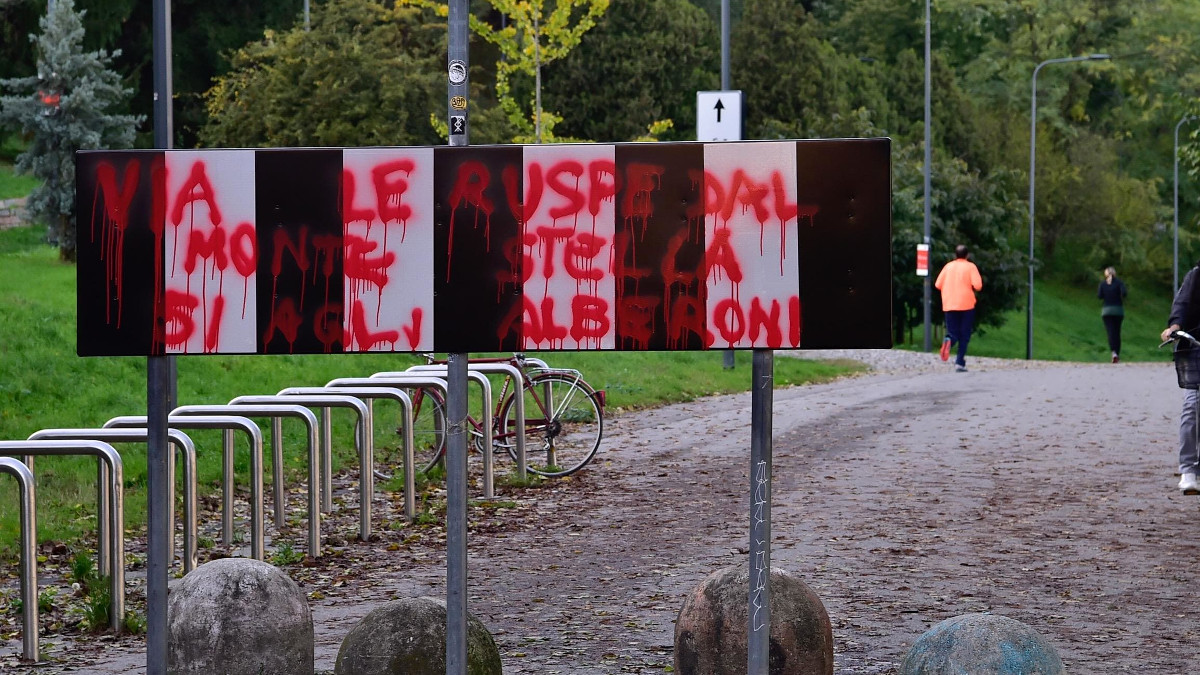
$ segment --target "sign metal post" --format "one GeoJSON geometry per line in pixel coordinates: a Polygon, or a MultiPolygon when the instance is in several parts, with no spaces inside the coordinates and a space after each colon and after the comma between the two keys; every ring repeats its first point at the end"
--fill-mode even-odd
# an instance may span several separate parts
{"type": "Polygon", "coordinates": [[[756,348],[753,352],[751,405],[751,427],[749,577],[748,643],[748,675],[767,675],[769,670],[770,626],[769,580],[770,576],[772,444],[773,372],[773,350],[756,348]]]}
{"type": "MultiPolygon", "coordinates": [[[[467,675],[467,439],[466,424],[467,408],[468,358],[466,353],[449,353],[447,373],[447,454],[446,458],[447,504],[446,675],[467,675]]],[[[468,30],[468,0],[450,0],[448,21],[448,126],[450,146],[465,146],[469,145],[468,30]]]]}
{"type": "MultiPolygon", "coordinates": [[[[174,357],[155,355],[147,357],[147,549],[147,674],[152,675],[166,674],[168,645],[167,634],[167,581],[173,532],[169,530],[171,505],[169,498],[170,475],[167,419],[174,402],[174,357]]],[[[173,124],[172,97],[171,22],[169,0],[153,0],[153,27],[154,139],[156,148],[171,149],[173,124]]]]}

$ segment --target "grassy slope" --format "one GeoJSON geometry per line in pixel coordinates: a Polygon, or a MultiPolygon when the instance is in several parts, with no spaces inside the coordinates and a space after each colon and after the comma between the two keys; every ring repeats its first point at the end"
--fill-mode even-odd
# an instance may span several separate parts
{"type": "MultiPolygon", "coordinates": [[[[1100,315],[1100,301],[1096,297],[1096,285],[1081,286],[1060,281],[1039,279],[1035,285],[1033,354],[1035,359],[1083,362],[1109,362],[1110,356],[1106,334],[1100,315]]],[[[1167,348],[1159,349],[1159,336],[1169,312],[1171,299],[1166,293],[1142,291],[1131,286],[1126,303],[1126,315],[1122,328],[1122,345],[1121,356],[1123,361],[1170,361],[1170,353],[1167,348]]],[[[1007,313],[1004,324],[976,330],[970,343],[969,355],[1024,359],[1026,354],[1027,333],[1025,308],[1023,301],[1020,309],[1007,313]]],[[[913,332],[916,345],[904,344],[897,347],[909,349],[920,348],[922,330],[919,326],[913,332]]],[[[938,325],[936,334],[939,340],[943,329],[938,325]]]]}
{"type": "MultiPolygon", "coordinates": [[[[116,415],[145,414],[145,358],[80,358],[75,355],[75,267],[58,262],[56,251],[40,243],[41,233],[30,227],[0,231],[0,439],[21,439],[44,427],[97,427],[116,415]]],[[[633,408],[691,399],[702,395],[747,390],[750,376],[750,353],[739,353],[735,370],[724,370],[720,353],[556,353],[543,356],[553,366],[579,368],[592,385],[607,390],[609,408],[633,408]]],[[[320,385],[336,377],[361,376],[384,370],[402,370],[419,359],[405,355],[188,357],[177,359],[180,403],[223,403],[241,394],[272,394],[287,386],[320,385]]],[[[38,461],[38,516],[41,539],[74,540],[94,527],[94,502],[95,460],[44,457],[38,461]]],[[[134,530],[144,522],[145,450],[130,444],[125,460],[127,525],[134,530]]],[[[775,380],[780,386],[831,379],[852,370],[847,365],[776,359],[775,380]]],[[[193,432],[198,447],[201,491],[219,490],[219,431],[193,432]]],[[[11,558],[17,536],[16,491],[9,479],[0,476],[0,558],[11,558]]],[[[336,464],[354,461],[350,412],[338,410],[334,417],[336,464]]],[[[396,444],[391,403],[379,405],[377,461],[383,462],[396,444]]],[[[306,465],[299,425],[286,423],[289,471],[299,476],[306,465]]],[[[246,452],[237,452],[238,471],[246,470],[246,452]]]]}
{"type": "Polygon", "coordinates": [[[14,175],[13,165],[0,159],[0,199],[7,199],[26,196],[39,182],[36,178],[26,175],[18,176],[14,175]]]}

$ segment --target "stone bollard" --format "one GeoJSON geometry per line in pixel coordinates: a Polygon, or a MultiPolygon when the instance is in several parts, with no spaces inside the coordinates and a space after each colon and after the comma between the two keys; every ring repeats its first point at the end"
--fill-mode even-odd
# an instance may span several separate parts
{"type": "MultiPolygon", "coordinates": [[[[446,671],[446,606],[444,600],[430,597],[399,598],[371,611],[359,621],[342,642],[335,665],[334,675],[444,675],[446,671]]],[[[467,640],[467,675],[503,675],[500,654],[492,636],[482,622],[468,613],[467,640]]]]}
{"type": "MultiPolygon", "coordinates": [[[[743,566],[732,566],[713,572],[689,595],[680,611],[675,628],[675,672],[681,675],[743,675],[747,672],[749,591],[749,573],[743,566]]],[[[771,568],[769,583],[770,607],[769,675],[833,675],[833,644],[831,624],[821,600],[803,581],[778,568],[771,568]]]]}
{"type": "Polygon", "coordinates": [[[314,627],[306,598],[295,582],[282,571],[266,563],[251,559],[230,558],[215,560],[201,565],[181,579],[168,594],[168,671],[176,675],[310,675],[314,673],[314,627]]]}
{"type": "Polygon", "coordinates": [[[976,675],[1062,675],[1065,671],[1059,656],[1053,646],[1033,629],[1017,620],[994,614],[974,613],[953,617],[936,624],[918,638],[909,651],[899,671],[899,675],[956,675],[962,673],[976,675]]]}

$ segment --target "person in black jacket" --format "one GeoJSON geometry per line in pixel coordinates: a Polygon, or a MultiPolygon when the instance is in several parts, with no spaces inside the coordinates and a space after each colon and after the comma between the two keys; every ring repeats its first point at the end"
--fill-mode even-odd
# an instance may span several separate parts
{"type": "Polygon", "coordinates": [[[1112,363],[1118,363],[1121,346],[1121,326],[1124,318],[1123,301],[1127,294],[1127,289],[1123,281],[1116,277],[1114,268],[1110,266],[1104,270],[1105,279],[1099,285],[1097,295],[1102,301],[1101,315],[1106,331],[1109,345],[1111,352],[1112,363]]]}
{"type": "MultiPolygon", "coordinates": [[[[1200,352],[1187,340],[1177,340],[1174,355],[1180,384],[1185,390],[1179,425],[1179,468],[1180,476],[1179,489],[1186,495],[1200,494],[1200,486],[1197,482],[1197,475],[1200,465],[1196,439],[1198,386],[1200,382],[1196,366],[1200,352]]],[[[1176,330],[1183,330],[1194,336],[1200,335],[1200,262],[1186,274],[1175,296],[1168,321],[1168,327],[1161,333],[1161,338],[1165,343],[1176,330]]]]}

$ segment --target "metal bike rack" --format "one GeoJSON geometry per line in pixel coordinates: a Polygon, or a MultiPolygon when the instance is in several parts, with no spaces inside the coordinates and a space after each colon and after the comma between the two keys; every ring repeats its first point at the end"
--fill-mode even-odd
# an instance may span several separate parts
{"type": "MultiPolygon", "coordinates": [[[[124,557],[123,466],[120,456],[114,448],[106,442],[93,440],[29,440],[23,441],[0,441],[0,455],[7,456],[82,456],[95,456],[100,464],[107,463],[109,483],[109,519],[98,518],[97,532],[102,545],[98,545],[98,551],[108,551],[108,556],[101,552],[99,568],[101,576],[109,576],[111,584],[110,627],[118,631],[124,623],[124,557]],[[107,549],[103,544],[107,539],[107,549]]],[[[98,469],[98,476],[103,474],[98,469]]]]}
{"type": "MultiPolygon", "coordinates": [[[[492,427],[492,405],[491,384],[486,375],[480,372],[468,372],[468,379],[474,381],[480,385],[483,401],[483,425],[484,446],[487,450],[483,452],[484,472],[484,499],[490,499],[494,498],[494,476],[493,459],[491,450],[493,438],[492,427]]],[[[425,377],[427,374],[404,371],[386,371],[373,374],[369,379],[390,381],[399,378],[425,377]]],[[[439,375],[444,381],[447,370],[443,366],[439,375]]],[[[439,372],[432,371],[428,375],[439,372]]]]}
{"type": "MultiPolygon", "coordinates": [[[[526,463],[525,412],[524,408],[523,385],[524,380],[522,371],[515,366],[505,363],[480,363],[476,364],[468,363],[468,372],[502,374],[512,378],[515,386],[514,395],[514,409],[516,428],[515,447],[518,479],[523,482],[527,476],[526,463]]],[[[447,372],[447,366],[435,364],[429,365],[418,365],[410,368],[405,372],[447,372]]]]}
{"type": "MultiPolygon", "coordinates": [[[[258,560],[265,560],[263,501],[263,475],[262,462],[263,444],[261,431],[255,422],[247,417],[235,415],[168,415],[167,424],[169,428],[186,429],[220,429],[224,431],[223,438],[223,540],[226,545],[233,545],[233,463],[234,447],[232,432],[238,430],[245,431],[250,442],[251,496],[251,557],[258,560]]],[[[147,416],[119,416],[111,419],[104,424],[104,428],[147,428],[147,416]]]]}
{"type": "MultiPolygon", "coordinates": [[[[373,493],[373,435],[365,433],[365,429],[373,427],[371,412],[364,402],[352,396],[331,394],[301,396],[297,395],[285,396],[276,394],[240,396],[231,400],[229,404],[241,407],[256,406],[262,409],[283,406],[290,407],[294,406],[306,410],[310,407],[321,407],[327,412],[334,407],[343,407],[353,409],[359,416],[355,443],[361,464],[360,477],[360,540],[368,541],[371,529],[371,504],[373,493]]],[[[317,477],[329,488],[320,490],[320,494],[327,507],[326,511],[332,510],[332,481],[332,460],[330,446],[324,450],[327,454],[317,477]]],[[[310,447],[310,462],[313,457],[320,457],[321,453],[310,447]]],[[[318,441],[315,432],[309,443],[318,441]]]]}
{"type": "Polygon", "coordinates": [[[7,473],[15,478],[18,484],[20,495],[20,587],[22,602],[23,628],[23,659],[36,662],[39,658],[38,637],[39,633],[38,596],[36,565],[36,532],[35,487],[33,475],[26,465],[17,459],[9,457],[0,457],[0,473],[7,473]]]}
{"type": "MultiPolygon", "coordinates": [[[[313,469],[312,462],[317,454],[317,421],[315,415],[304,406],[290,405],[234,404],[191,405],[179,406],[171,412],[171,417],[180,416],[184,417],[229,414],[239,415],[250,418],[259,417],[271,418],[274,423],[272,430],[272,456],[274,515],[276,528],[283,528],[286,524],[286,496],[283,477],[282,431],[279,422],[281,417],[296,417],[305,424],[308,434],[308,455],[310,462],[310,478],[319,476],[319,469],[313,469]]],[[[320,513],[311,508],[314,503],[319,503],[319,479],[317,483],[309,486],[309,553],[314,557],[320,557],[319,537],[320,527],[320,513]]],[[[261,489],[262,468],[260,456],[259,476],[261,489]]],[[[257,503],[262,507],[261,492],[257,503]]]]}
{"type": "MultiPolygon", "coordinates": [[[[190,437],[178,429],[168,429],[168,442],[175,447],[182,460],[184,482],[183,527],[183,556],[181,562],[184,575],[196,567],[197,513],[197,475],[195,446],[190,437]]],[[[118,442],[147,443],[148,432],[144,430],[99,429],[91,428],[59,428],[41,430],[29,436],[28,440],[99,440],[111,443],[118,442]]],[[[174,485],[176,477],[176,468],[173,454],[169,460],[168,473],[172,479],[168,492],[168,500],[171,505],[168,515],[168,528],[172,535],[168,544],[168,560],[174,560],[174,485]]],[[[107,483],[104,490],[107,494],[107,483]]]]}
{"type": "MultiPolygon", "coordinates": [[[[348,395],[365,401],[373,420],[373,400],[377,398],[388,398],[400,404],[403,427],[406,431],[403,438],[405,482],[405,517],[411,521],[415,516],[415,478],[413,474],[414,456],[414,443],[412,431],[412,402],[408,394],[399,388],[387,387],[294,387],[286,388],[278,392],[278,396],[293,396],[335,394],[348,395]]],[[[370,428],[372,446],[374,442],[374,430],[370,428]]],[[[323,429],[323,433],[328,434],[328,424],[323,429]]],[[[329,408],[325,407],[324,412],[328,413],[329,408]]]]}
{"type": "MultiPolygon", "coordinates": [[[[353,388],[362,388],[389,387],[411,389],[426,386],[440,390],[445,395],[449,394],[445,378],[430,376],[421,376],[409,375],[408,377],[400,378],[355,377],[339,378],[329,381],[324,387],[353,388]]],[[[411,398],[409,402],[406,436],[411,436],[413,423],[412,417],[411,398]]],[[[415,459],[414,466],[405,468],[409,475],[415,474],[415,459]],[[411,467],[413,471],[408,471],[411,467]]],[[[410,485],[408,476],[406,478],[406,486],[410,485]]]]}

